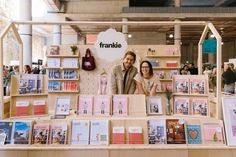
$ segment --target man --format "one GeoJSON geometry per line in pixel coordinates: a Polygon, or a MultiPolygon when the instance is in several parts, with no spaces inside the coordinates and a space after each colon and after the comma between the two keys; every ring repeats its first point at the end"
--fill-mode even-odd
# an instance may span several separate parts
{"type": "Polygon", "coordinates": [[[135,91],[136,86],[135,83],[134,79],[133,79],[137,73],[137,68],[132,65],[134,64],[136,59],[136,55],[134,52],[130,51],[128,51],[124,56],[122,64],[114,66],[112,69],[111,74],[111,90],[112,94],[133,94],[135,91]]]}
{"type": "Polygon", "coordinates": [[[194,67],[194,64],[192,63],[191,62],[188,66],[189,70],[191,75],[198,75],[198,69],[194,67]]]}

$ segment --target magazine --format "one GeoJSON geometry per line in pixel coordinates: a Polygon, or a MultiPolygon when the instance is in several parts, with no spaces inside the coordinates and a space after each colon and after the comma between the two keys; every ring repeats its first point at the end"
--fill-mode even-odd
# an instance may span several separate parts
{"type": "Polygon", "coordinates": [[[189,92],[189,78],[185,75],[175,75],[175,80],[174,85],[176,94],[177,93],[184,94],[188,94],[189,92]]]}
{"type": "Polygon", "coordinates": [[[115,95],[113,97],[113,115],[118,116],[127,116],[128,114],[128,98],[127,96],[115,95]]]}
{"type": "Polygon", "coordinates": [[[205,82],[206,82],[204,78],[191,78],[190,81],[190,94],[203,94],[207,93],[204,91],[206,91],[205,82]]]}
{"type": "Polygon", "coordinates": [[[185,121],[182,119],[167,119],[166,121],[167,137],[167,144],[186,144],[185,129],[185,121]]]}
{"type": "Polygon", "coordinates": [[[189,115],[190,111],[189,113],[189,98],[187,97],[175,97],[174,100],[174,114],[185,115],[189,115]]]}
{"type": "Polygon", "coordinates": [[[165,120],[163,119],[150,119],[152,120],[148,120],[148,138],[149,144],[166,144],[166,127],[165,120]]]}
{"type": "Polygon", "coordinates": [[[33,134],[33,144],[48,144],[49,138],[49,124],[36,124],[34,125],[33,134]]]}
{"type": "Polygon", "coordinates": [[[2,134],[2,140],[0,140],[4,143],[2,144],[9,144],[13,143],[11,142],[13,127],[13,122],[7,121],[0,121],[0,134],[2,134]]]}
{"type": "Polygon", "coordinates": [[[14,124],[13,139],[12,140],[13,144],[30,144],[30,140],[31,126],[31,122],[25,121],[18,121],[14,122],[14,124]]]}
{"type": "Polygon", "coordinates": [[[67,124],[65,123],[62,123],[58,124],[52,124],[51,127],[51,134],[50,143],[53,144],[66,144],[67,136],[67,124]]]}
{"type": "Polygon", "coordinates": [[[72,125],[71,140],[71,144],[75,145],[77,144],[88,145],[89,143],[89,134],[90,124],[89,120],[72,120],[72,125]]]}
{"type": "Polygon", "coordinates": [[[62,97],[57,97],[56,104],[56,108],[55,115],[69,115],[70,107],[70,97],[64,96],[66,97],[60,96],[62,97]]]}
{"type": "Polygon", "coordinates": [[[78,99],[79,99],[78,110],[78,115],[90,115],[91,117],[92,113],[93,101],[93,96],[91,95],[80,95],[78,99]]]}
{"type": "Polygon", "coordinates": [[[191,107],[192,105],[192,115],[208,116],[209,114],[209,112],[208,105],[209,107],[208,103],[208,99],[206,98],[192,98],[191,105],[192,103],[191,107]]]}

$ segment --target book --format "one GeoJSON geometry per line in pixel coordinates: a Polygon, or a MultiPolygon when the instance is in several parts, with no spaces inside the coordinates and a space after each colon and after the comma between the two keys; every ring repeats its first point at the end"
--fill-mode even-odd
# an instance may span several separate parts
{"type": "Polygon", "coordinates": [[[51,132],[50,140],[50,144],[66,144],[67,136],[67,124],[65,123],[57,123],[59,124],[53,123],[55,124],[51,124],[51,128],[50,132],[51,132]]]}
{"type": "Polygon", "coordinates": [[[111,103],[111,96],[107,95],[98,95],[93,98],[95,98],[94,103],[94,115],[101,116],[108,116],[110,115],[111,103]]]}
{"type": "Polygon", "coordinates": [[[32,144],[48,144],[49,138],[49,133],[50,129],[49,128],[49,124],[44,123],[46,124],[41,123],[43,124],[35,124],[33,128],[33,133],[32,138],[33,136],[32,144]]]}
{"type": "Polygon", "coordinates": [[[183,115],[188,115],[190,114],[190,110],[188,109],[190,109],[189,104],[190,104],[189,102],[189,98],[187,97],[174,97],[174,114],[183,115]]]}
{"type": "Polygon", "coordinates": [[[161,82],[161,91],[166,92],[168,90],[169,91],[173,91],[173,87],[171,82],[161,82]]]}
{"type": "Polygon", "coordinates": [[[29,111],[29,101],[16,101],[15,110],[15,116],[28,116],[30,114],[29,111]]]}
{"type": "Polygon", "coordinates": [[[5,144],[6,136],[6,134],[2,131],[4,130],[0,130],[0,145],[4,145],[5,144]]]}
{"type": "Polygon", "coordinates": [[[79,99],[78,103],[79,101],[78,108],[78,115],[90,115],[90,116],[92,115],[93,101],[93,96],[91,95],[81,95],[77,98],[79,99]]]}
{"type": "Polygon", "coordinates": [[[62,75],[61,70],[52,69],[54,70],[50,70],[49,69],[48,74],[49,79],[61,79],[62,77],[61,73],[62,75]]]}
{"type": "Polygon", "coordinates": [[[48,90],[51,91],[60,91],[62,86],[62,83],[58,81],[49,81],[48,84],[48,90]]]}
{"type": "Polygon", "coordinates": [[[143,132],[142,127],[128,127],[128,144],[143,144],[144,140],[143,142],[143,132]]]}
{"type": "Polygon", "coordinates": [[[78,72],[75,70],[64,70],[63,77],[65,79],[78,79],[78,72]]]}
{"type": "Polygon", "coordinates": [[[167,138],[167,144],[186,144],[185,129],[185,124],[183,123],[185,123],[183,119],[166,119],[167,138]]]}
{"type": "Polygon", "coordinates": [[[90,131],[90,144],[93,145],[108,145],[109,143],[109,121],[107,120],[91,120],[90,122],[91,126],[90,131]]]}
{"type": "Polygon", "coordinates": [[[170,70],[169,75],[169,79],[172,79],[174,76],[179,74],[179,71],[177,70],[170,70]]]}
{"type": "Polygon", "coordinates": [[[16,121],[15,123],[14,121],[13,130],[13,138],[12,140],[13,144],[30,144],[31,130],[31,122],[29,121],[16,121]]]}
{"type": "Polygon", "coordinates": [[[201,77],[192,77],[190,80],[190,94],[206,94],[206,81],[204,77],[203,78],[201,77]]]}
{"type": "Polygon", "coordinates": [[[45,100],[34,100],[33,103],[33,114],[36,115],[42,115],[47,113],[46,110],[46,104],[45,100]]]}
{"type": "Polygon", "coordinates": [[[37,74],[37,93],[42,93],[43,91],[43,82],[44,78],[43,80],[43,75],[39,74],[38,76],[37,74]]]}
{"type": "Polygon", "coordinates": [[[56,104],[55,115],[69,115],[70,107],[70,97],[66,96],[59,96],[61,97],[57,97],[56,104]]]}
{"type": "Polygon", "coordinates": [[[178,62],[176,61],[166,61],[166,67],[177,67],[178,66],[178,62]]]}
{"type": "Polygon", "coordinates": [[[90,124],[89,120],[72,120],[71,127],[72,127],[71,136],[71,144],[74,145],[78,144],[79,145],[88,145],[89,143],[89,134],[90,124]]]}
{"type": "Polygon", "coordinates": [[[158,115],[163,114],[162,103],[161,97],[159,96],[148,96],[150,97],[146,97],[146,104],[147,110],[147,114],[152,115],[158,115]]]}
{"type": "Polygon", "coordinates": [[[188,94],[189,92],[189,78],[185,75],[175,75],[175,80],[174,85],[175,91],[173,92],[183,94],[188,94]]]}
{"type": "Polygon", "coordinates": [[[78,68],[78,58],[64,58],[62,61],[62,67],[67,68],[78,68]]]}
{"type": "Polygon", "coordinates": [[[211,123],[205,122],[207,123],[203,123],[202,128],[203,126],[203,131],[204,135],[203,133],[204,137],[203,140],[205,144],[224,144],[224,138],[223,129],[221,125],[219,123],[215,122],[209,122],[211,123]]]}
{"type": "Polygon", "coordinates": [[[7,121],[0,121],[0,132],[1,136],[2,136],[0,141],[2,142],[0,143],[7,144],[11,144],[12,142],[11,143],[13,128],[13,122],[7,121]]]}
{"type": "Polygon", "coordinates": [[[50,45],[48,49],[48,54],[51,55],[59,55],[59,53],[60,47],[57,45],[50,45]]]}
{"type": "Polygon", "coordinates": [[[50,68],[60,68],[60,58],[48,58],[47,61],[47,67],[50,68]]]}
{"type": "Polygon", "coordinates": [[[113,115],[116,116],[127,116],[128,114],[128,97],[123,95],[114,95],[112,101],[113,99],[113,115]]]}
{"type": "Polygon", "coordinates": [[[125,144],[125,128],[123,127],[113,127],[112,130],[112,144],[125,144]]]}
{"type": "Polygon", "coordinates": [[[159,61],[158,59],[149,59],[148,61],[151,63],[152,67],[159,67],[160,66],[159,61]]]}
{"type": "Polygon", "coordinates": [[[20,74],[19,77],[19,94],[37,93],[37,85],[38,75],[32,74],[20,74]]]}
{"type": "Polygon", "coordinates": [[[186,126],[187,130],[187,136],[188,144],[201,144],[201,128],[200,124],[198,125],[194,124],[196,125],[191,125],[187,124],[186,126]]]}
{"type": "Polygon", "coordinates": [[[209,110],[208,99],[206,98],[192,98],[191,102],[192,110],[192,115],[207,116],[209,115],[209,110]]]}
{"type": "Polygon", "coordinates": [[[162,79],[166,78],[165,77],[165,72],[163,71],[155,71],[154,74],[157,78],[162,79]]]}
{"type": "Polygon", "coordinates": [[[152,120],[148,120],[148,138],[149,144],[166,144],[166,127],[165,120],[163,119],[150,119],[152,120]]]}

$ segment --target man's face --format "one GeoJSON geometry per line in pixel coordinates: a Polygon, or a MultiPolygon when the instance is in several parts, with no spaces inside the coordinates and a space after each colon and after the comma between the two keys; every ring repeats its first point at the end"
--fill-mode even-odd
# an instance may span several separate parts
{"type": "Polygon", "coordinates": [[[127,55],[123,60],[123,62],[125,69],[129,69],[134,63],[134,57],[130,55],[127,55]]]}

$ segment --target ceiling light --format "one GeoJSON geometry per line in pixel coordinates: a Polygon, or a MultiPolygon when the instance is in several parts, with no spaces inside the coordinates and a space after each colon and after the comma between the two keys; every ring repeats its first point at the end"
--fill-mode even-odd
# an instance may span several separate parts
{"type": "Polygon", "coordinates": [[[128,38],[132,38],[132,34],[128,34],[128,38]]]}
{"type": "Polygon", "coordinates": [[[225,28],[221,27],[220,30],[223,30],[225,28]]]}
{"type": "Polygon", "coordinates": [[[169,34],[169,38],[173,38],[175,36],[173,34],[169,34]]]}
{"type": "Polygon", "coordinates": [[[210,38],[214,38],[215,37],[212,33],[210,36],[210,38]]]}
{"type": "Polygon", "coordinates": [[[224,42],[221,42],[221,45],[224,45],[224,42]]]}

